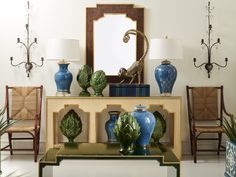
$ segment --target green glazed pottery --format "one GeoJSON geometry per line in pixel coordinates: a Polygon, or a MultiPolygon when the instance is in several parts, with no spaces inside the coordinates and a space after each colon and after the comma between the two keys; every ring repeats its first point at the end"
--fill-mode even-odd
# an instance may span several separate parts
{"type": "Polygon", "coordinates": [[[88,87],[89,89],[90,85],[90,81],[92,74],[92,69],[87,65],[83,65],[79,71],[77,75],[77,81],[79,85],[82,89],[82,90],[79,95],[80,96],[90,96],[90,94],[87,90],[88,87]]]}
{"type": "Polygon", "coordinates": [[[80,118],[76,112],[72,109],[65,115],[61,121],[60,129],[63,135],[67,137],[69,141],[69,143],[73,143],[75,138],[81,133],[82,129],[82,123],[80,118]]]}
{"type": "Polygon", "coordinates": [[[90,82],[90,84],[95,93],[93,94],[96,96],[103,96],[102,92],[106,86],[107,84],[107,80],[105,72],[101,70],[97,70],[99,71],[94,72],[92,75],[90,82]]]}
{"type": "Polygon", "coordinates": [[[153,139],[156,144],[158,145],[162,144],[160,142],[160,140],[164,135],[166,131],[166,122],[164,117],[157,111],[156,110],[153,114],[156,120],[156,122],[152,136],[153,139]]]}
{"type": "Polygon", "coordinates": [[[138,138],[140,134],[140,127],[137,121],[136,120],[130,113],[126,112],[120,115],[115,124],[114,131],[114,133],[117,139],[120,143],[121,148],[120,151],[123,155],[132,154],[134,151],[134,144],[138,138]]]}

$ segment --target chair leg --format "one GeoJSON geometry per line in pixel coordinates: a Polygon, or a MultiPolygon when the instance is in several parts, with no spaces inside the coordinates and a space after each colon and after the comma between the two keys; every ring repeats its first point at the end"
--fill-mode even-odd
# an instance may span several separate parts
{"type": "Polygon", "coordinates": [[[196,159],[197,153],[197,139],[194,135],[193,140],[193,151],[194,159],[194,163],[197,163],[197,157],[196,159]]]}
{"type": "Polygon", "coordinates": [[[218,133],[219,142],[218,143],[218,148],[217,155],[221,154],[220,153],[221,144],[222,138],[222,133],[218,133]]]}
{"type": "Polygon", "coordinates": [[[36,134],[33,140],[33,144],[34,158],[34,162],[37,162],[37,143],[36,145],[37,141],[37,137],[36,134]]]}
{"type": "Polygon", "coordinates": [[[12,144],[12,133],[8,133],[9,147],[10,151],[10,155],[13,155],[12,144]]]}
{"type": "Polygon", "coordinates": [[[40,142],[40,132],[38,132],[37,141],[37,156],[39,154],[40,142]]]}
{"type": "Polygon", "coordinates": [[[190,143],[191,147],[190,145],[191,150],[191,154],[193,157],[193,136],[190,132],[190,143]]]}

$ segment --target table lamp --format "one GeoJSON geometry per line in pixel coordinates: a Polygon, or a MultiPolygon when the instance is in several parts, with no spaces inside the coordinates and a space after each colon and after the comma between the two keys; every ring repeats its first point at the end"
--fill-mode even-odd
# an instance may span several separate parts
{"type": "Polygon", "coordinates": [[[172,65],[169,59],[182,59],[182,47],[180,41],[176,39],[168,39],[167,37],[161,39],[159,38],[151,39],[150,48],[150,56],[149,54],[150,59],[162,59],[161,65],[157,66],[155,70],[155,78],[159,87],[161,95],[162,95],[166,96],[171,95],[174,84],[177,76],[177,72],[176,68],[172,65]]]}
{"type": "Polygon", "coordinates": [[[64,95],[66,94],[70,94],[70,88],[73,77],[71,73],[68,69],[68,65],[72,62],[75,61],[79,61],[79,41],[74,39],[49,39],[47,45],[47,55],[46,53],[47,60],[52,61],[59,61],[58,63],[59,67],[59,71],[55,74],[55,80],[57,88],[57,95],[60,94],[64,95]]]}

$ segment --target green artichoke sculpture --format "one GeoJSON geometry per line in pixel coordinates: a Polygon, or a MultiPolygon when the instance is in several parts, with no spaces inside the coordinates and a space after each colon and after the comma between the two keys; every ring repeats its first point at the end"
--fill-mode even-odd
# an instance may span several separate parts
{"type": "Polygon", "coordinates": [[[69,143],[73,143],[75,138],[82,132],[82,123],[80,118],[76,112],[72,109],[65,115],[61,121],[60,129],[63,135],[67,137],[69,141],[69,143]]]}
{"type": "Polygon", "coordinates": [[[153,114],[156,119],[156,126],[155,124],[154,130],[152,136],[152,137],[154,141],[157,145],[160,145],[160,140],[164,135],[166,131],[166,122],[163,116],[157,111],[156,110],[153,114]]]}
{"type": "Polygon", "coordinates": [[[134,144],[135,142],[138,138],[140,134],[140,127],[137,121],[136,120],[130,113],[126,112],[120,115],[115,124],[114,130],[113,130],[115,135],[117,139],[120,143],[121,147],[120,152],[123,154],[132,154],[134,151],[134,144]]]}
{"type": "Polygon", "coordinates": [[[90,84],[95,93],[94,95],[97,96],[103,96],[102,92],[104,88],[105,88],[107,84],[107,80],[105,72],[101,70],[97,70],[99,71],[94,72],[92,75],[90,82],[90,84]]]}
{"type": "Polygon", "coordinates": [[[90,87],[90,81],[92,74],[92,69],[87,65],[83,65],[79,71],[77,75],[77,81],[79,85],[82,89],[82,90],[79,95],[80,96],[90,96],[90,94],[87,89],[88,88],[90,87]]]}

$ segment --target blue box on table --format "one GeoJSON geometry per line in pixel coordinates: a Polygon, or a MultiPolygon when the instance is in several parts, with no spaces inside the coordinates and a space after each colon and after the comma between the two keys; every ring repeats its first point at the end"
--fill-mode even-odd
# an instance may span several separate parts
{"type": "Polygon", "coordinates": [[[109,96],[114,97],[146,97],[150,96],[150,85],[148,84],[110,84],[109,87],[109,96]]]}

